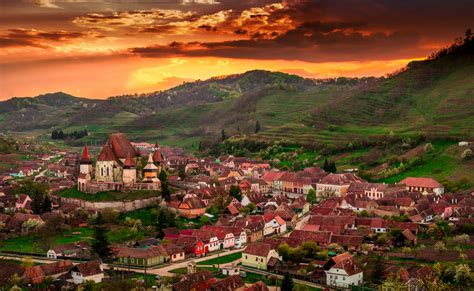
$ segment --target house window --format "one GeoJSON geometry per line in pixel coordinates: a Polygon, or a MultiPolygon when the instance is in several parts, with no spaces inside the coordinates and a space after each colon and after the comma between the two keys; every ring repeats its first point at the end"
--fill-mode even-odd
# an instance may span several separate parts
{"type": "Polygon", "coordinates": [[[247,255],[245,255],[245,259],[247,259],[247,255]]]}
{"type": "Polygon", "coordinates": [[[110,171],[108,166],[107,169],[107,176],[111,175],[110,174],[110,172],[108,171],[110,171]]]}
{"type": "Polygon", "coordinates": [[[101,168],[101,176],[104,176],[104,170],[105,169],[101,168]]]}
{"type": "Polygon", "coordinates": [[[256,258],[257,263],[258,262],[258,258],[256,258]]]}
{"type": "Polygon", "coordinates": [[[134,259],[132,257],[131,259],[131,263],[134,263],[134,259]]]}

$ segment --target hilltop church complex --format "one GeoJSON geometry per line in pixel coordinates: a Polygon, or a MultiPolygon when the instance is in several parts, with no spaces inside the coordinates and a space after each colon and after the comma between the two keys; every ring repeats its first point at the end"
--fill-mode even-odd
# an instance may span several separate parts
{"type": "Polygon", "coordinates": [[[157,143],[154,152],[149,154],[146,164],[141,171],[136,168],[140,158],[139,152],[135,149],[127,138],[125,134],[121,133],[115,133],[109,135],[108,139],[99,153],[95,167],[94,166],[87,145],[84,147],[80,161],[80,172],[78,178],[78,190],[87,193],[96,193],[102,191],[120,191],[124,192],[136,190],[159,190],[161,185],[158,175],[163,165],[164,160],[157,143]]]}

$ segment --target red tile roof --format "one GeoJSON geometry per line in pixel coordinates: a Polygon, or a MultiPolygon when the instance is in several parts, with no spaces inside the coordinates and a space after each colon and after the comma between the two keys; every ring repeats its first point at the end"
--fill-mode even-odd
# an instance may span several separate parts
{"type": "Polygon", "coordinates": [[[243,252],[244,254],[248,254],[263,257],[267,257],[271,249],[272,249],[270,244],[258,242],[254,242],[250,244],[249,244],[245,250],[243,252]]]}
{"type": "Polygon", "coordinates": [[[107,144],[103,146],[100,152],[97,160],[100,161],[116,161],[117,159],[109,145],[107,145],[107,144]]]}
{"type": "Polygon", "coordinates": [[[430,178],[426,178],[420,177],[421,178],[415,177],[410,177],[403,179],[400,183],[404,184],[410,187],[414,187],[433,188],[441,188],[443,187],[439,182],[434,179],[430,178]]]}
{"type": "Polygon", "coordinates": [[[120,159],[125,159],[129,153],[133,157],[137,156],[134,148],[124,133],[114,133],[109,135],[109,138],[107,143],[111,148],[116,157],[120,159]]]}
{"type": "Polygon", "coordinates": [[[81,164],[85,164],[90,163],[92,162],[90,153],[89,153],[87,145],[85,145],[83,149],[83,150],[80,161],[81,164]]]}

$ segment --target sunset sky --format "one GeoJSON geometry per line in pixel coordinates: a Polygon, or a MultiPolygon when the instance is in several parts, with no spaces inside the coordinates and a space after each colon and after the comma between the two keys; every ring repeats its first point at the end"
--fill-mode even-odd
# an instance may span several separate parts
{"type": "Polygon", "coordinates": [[[15,96],[32,96],[44,93],[62,91],[81,97],[101,98],[128,93],[138,93],[166,89],[187,81],[260,69],[286,72],[314,78],[341,76],[380,76],[403,67],[409,60],[422,58],[451,42],[468,28],[473,26],[474,10],[472,1],[412,0],[315,0],[311,1],[299,0],[278,1],[256,0],[17,0],[0,0],[0,101],[15,96]]]}

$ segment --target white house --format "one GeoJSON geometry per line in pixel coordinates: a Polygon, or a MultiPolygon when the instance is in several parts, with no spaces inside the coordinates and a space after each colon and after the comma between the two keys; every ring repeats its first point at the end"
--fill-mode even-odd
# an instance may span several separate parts
{"type": "Polygon", "coordinates": [[[74,284],[81,284],[87,281],[93,281],[96,283],[100,283],[104,277],[104,273],[101,264],[101,260],[95,260],[79,264],[73,267],[69,272],[71,277],[74,284]]]}
{"type": "Polygon", "coordinates": [[[326,275],[326,279],[327,285],[337,287],[347,288],[351,286],[360,286],[363,282],[363,271],[356,263],[354,259],[350,254],[346,252],[330,259],[323,267],[325,271],[326,275]]]}

